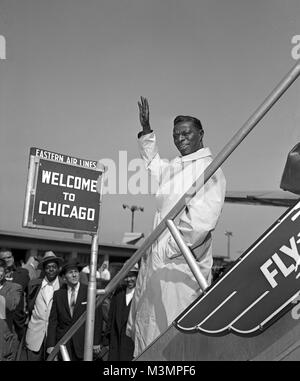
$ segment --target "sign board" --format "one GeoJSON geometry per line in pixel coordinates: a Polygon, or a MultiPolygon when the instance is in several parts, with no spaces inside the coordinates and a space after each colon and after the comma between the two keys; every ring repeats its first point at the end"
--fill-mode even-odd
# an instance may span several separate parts
{"type": "Polygon", "coordinates": [[[280,315],[293,306],[291,302],[300,294],[300,202],[293,206],[278,220],[238,259],[231,269],[194,302],[173,322],[177,328],[185,332],[193,332],[197,331],[213,335],[221,335],[230,332],[245,336],[258,334],[277,319],[280,315]]]}
{"type": "Polygon", "coordinates": [[[24,210],[23,227],[87,233],[97,233],[99,217],[101,185],[102,175],[104,171],[103,167],[99,166],[96,161],[81,159],[37,148],[30,148],[29,168],[24,210]]]}

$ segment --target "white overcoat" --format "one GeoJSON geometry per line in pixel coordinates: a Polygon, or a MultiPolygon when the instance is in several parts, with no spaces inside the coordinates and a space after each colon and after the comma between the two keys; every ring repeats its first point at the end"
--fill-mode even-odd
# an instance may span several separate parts
{"type": "Polygon", "coordinates": [[[48,282],[45,277],[43,280],[40,289],[36,298],[34,306],[31,317],[29,321],[28,326],[26,333],[25,339],[26,347],[30,350],[35,352],[39,351],[46,335],[47,335],[48,324],[53,300],[53,293],[61,287],[58,276],[53,283],[52,291],[47,297],[43,291],[48,282]]]}
{"type": "MultiPolygon", "coordinates": [[[[174,319],[201,293],[199,286],[170,233],[167,229],[152,246],[148,254],[143,256],[129,315],[126,333],[134,339],[135,347],[134,357],[138,355],[171,324],[174,319]]],[[[145,162],[147,168],[158,184],[156,195],[157,209],[154,220],[154,229],[176,203],[183,193],[188,190],[199,176],[212,161],[211,153],[209,148],[203,148],[189,155],[177,157],[171,161],[161,159],[158,152],[155,135],[153,132],[139,138],[140,153],[145,162]]],[[[209,285],[211,281],[211,270],[213,261],[211,247],[211,234],[215,227],[221,212],[225,196],[226,181],[221,169],[218,169],[205,185],[194,197],[175,221],[187,245],[192,249],[201,270],[209,285]]]]}

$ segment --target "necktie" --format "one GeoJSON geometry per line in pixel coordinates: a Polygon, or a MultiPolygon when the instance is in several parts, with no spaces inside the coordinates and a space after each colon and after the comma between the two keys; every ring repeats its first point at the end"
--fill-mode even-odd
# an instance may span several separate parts
{"type": "Polygon", "coordinates": [[[70,305],[70,311],[72,317],[73,315],[73,314],[75,303],[76,302],[75,299],[75,288],[72,288],[71,292],[70,305]]]}

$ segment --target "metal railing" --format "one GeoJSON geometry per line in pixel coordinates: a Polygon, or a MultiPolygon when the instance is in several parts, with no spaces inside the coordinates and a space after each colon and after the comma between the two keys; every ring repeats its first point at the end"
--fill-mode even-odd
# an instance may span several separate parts
{"type": "MultiPolygon", "coordinates": [[[[228,143],[205,170],[197,179],[186,193],[179,199],[177,203],[169,212],[135,253],[113,279],[109,283],[104,290],[101,290],[96,300],[96,307],[98,307],[102,302],[116,287],[124,278],[133,266],[139,261],[142,256],[168,227],[177,243],[182,246],[183,251],[187,254],[188,262],[200,286],[204,290],[206,287],[206,282],[195,268],[188,252],[189,248],[185,245],[184,241],[180,239],[180,234],[177,229],[172,220],[180,213],[194,196],[217,170],[266,114],[298,77],[300,74],[300,59],[294,66],[285,76],[254,112],[251,116],[236,133],[228,143]]],[[[61,345],[65,345],[86,320],[86,311],[81,316],[59,341],[46,361],[52,361],[58,352],[61,345]]]]}

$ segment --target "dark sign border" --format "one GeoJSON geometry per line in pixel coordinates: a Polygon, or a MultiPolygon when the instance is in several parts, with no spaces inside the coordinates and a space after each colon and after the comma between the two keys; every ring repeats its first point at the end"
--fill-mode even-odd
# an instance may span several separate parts
{"type": "MultiPolygon", "coordinates": [[[[28,174],[23,219],[23,227],[75,233],[80,233],[95,234],[98,229],[100,214],[101,193],[103,176],[104,170],[104,166],[93,160],[88,160],[54,152],[49,150],[32,147],[30,149],[28,174]],[[48,163],[51,165],[56,162],[58,166],[65,169],[68,165],[73,173],[76,169],[80,173],[82,169],[85,174],[90,171],[95,172],[98,174],[97,185],[97,202],[93,206],[95,209],[95,219],[93,223],[93,227],[77,227],[81,224],[76,223],[76,227],[70,226],[72,227],[60,226],[63,224],[51,225],[47,224],[35,223],[35,207],[36,201],[39,195],[37,193],[40,183],[38,182],[39,178],[39,170],[42,163],[48,163]]],[[[95,175],[91,177],[95,179],[95,175]]]]}

